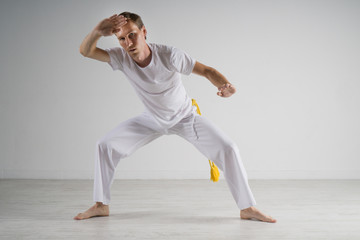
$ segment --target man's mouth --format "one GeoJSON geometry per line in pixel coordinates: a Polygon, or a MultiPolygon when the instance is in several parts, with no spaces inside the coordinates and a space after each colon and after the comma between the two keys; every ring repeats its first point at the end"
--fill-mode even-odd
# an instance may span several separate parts
{"type": "Polygon", "coordinates": [[[129,52],[133,52],[137,49],[135,48],[133,48],[129,50],[129,52]]]}

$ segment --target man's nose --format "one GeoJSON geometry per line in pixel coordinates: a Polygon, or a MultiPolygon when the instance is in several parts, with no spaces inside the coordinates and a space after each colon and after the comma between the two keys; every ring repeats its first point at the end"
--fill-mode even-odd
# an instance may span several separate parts
{"type": "Polygon", "coordinates": [[[131,39],[127,37],[126,40],[126,42],[127,46],[131,46],[133,43],[131,39]]]}

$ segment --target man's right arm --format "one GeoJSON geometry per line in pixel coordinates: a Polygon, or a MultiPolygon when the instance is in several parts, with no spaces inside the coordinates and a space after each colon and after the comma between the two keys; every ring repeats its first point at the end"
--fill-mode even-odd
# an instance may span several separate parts
{"type": "Polygon", "coordinates": [[[98,25],[87,35],[83,41],[80,46],[80,52],[83,56],[98,60],[104,62],[110,62],[110,57],[108,53],[104,50],[97,47],[97,41],[103,36],[110,36],[115,33],[120,31],[121,26],[125,25],[127,22],[123,16],[119,16],[115,14],[109,18],[107,18],[98,23],[98,25]]]}
{"type": "Polygon", "coordinates": [[[80,47],[80,52],[83,56],[98,60],[104,62],[110,62],[110,57],[108,53],[104,50],[97,47],[96,46],[97,42],[102,36],[97,33],[97,32],[93,30],[93,31],[86,36],[82,43],[80,47]]]}

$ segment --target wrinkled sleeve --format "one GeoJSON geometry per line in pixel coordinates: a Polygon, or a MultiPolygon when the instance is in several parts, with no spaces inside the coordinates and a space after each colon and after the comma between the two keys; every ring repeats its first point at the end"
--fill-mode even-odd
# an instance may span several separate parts
{"type": "Polygon", "coordinates": [[[124,57],[122,49],[118,47],[114,47],[116,48],[110,48],[106,49],[110,57],[110,62],[107,63],[112,67],[112,68],[114,71],[117,70],[122,70],[123,68],[123,61],[124,57]]]}
{"type": "Polygon", "coordinates": [[[170,61],[172,66],[174,70],[175,71],[185,75],[190,75],[192,72],[196,62],[197,61],[180,49],[176,48],[172,48],[171,58],[170,61]]]}

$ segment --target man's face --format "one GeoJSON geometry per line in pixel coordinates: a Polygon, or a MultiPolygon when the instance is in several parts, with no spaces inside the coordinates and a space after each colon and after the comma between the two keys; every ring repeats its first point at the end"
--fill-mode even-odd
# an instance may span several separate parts
{"type": "Polygon", "coordinates": [[[127,24],[121,27],[119,32],[115,34],[118,39],[120,44],[129,54],[132,58],[134,58],[143,52],[144,52],[145,47],[147,46],[145,41],[146,31],[145,27],[143,26],[141,30],[137,27],[137,25],[130,20],[128,20],[127,24]]]}

